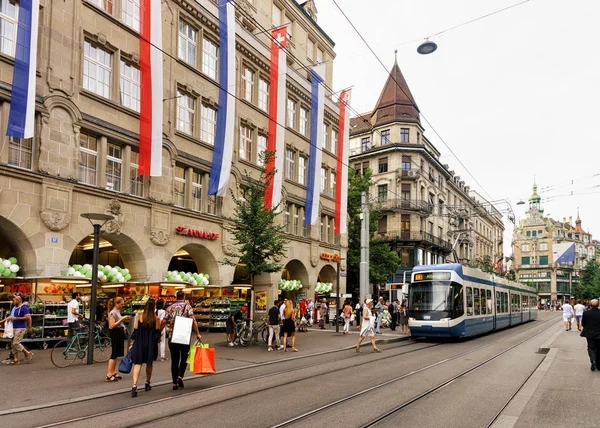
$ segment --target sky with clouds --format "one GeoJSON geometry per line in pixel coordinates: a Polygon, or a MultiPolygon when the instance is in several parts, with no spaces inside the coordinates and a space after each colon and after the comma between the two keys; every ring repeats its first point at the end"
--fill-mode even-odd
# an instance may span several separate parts
{"type": "MultiPolygon", "coordinates": [[[[398,50],[398,63],[421,111],[421,119],[426,135],[442,154],[442,160],[474,189],[491,200],[508,200],[518,219],[523,218],[527,205],[517,205],[518,201],[530,197],[535,176],[545,213],[556,219],[572,216],[574,222],[578,207],[584,228],[600,240],[600,146],[597,141],[600,134],[599,106],[600,46],[600,0],[561,1],[557,0],[336,0],[338,4],[385,65],[385,69],[346,20],[333,0],[314,0],[318,11],[318,23],[335,42],[334,85],[335,91],[353,85],[352,108],[360,112],[372,110],[394,61],[394,50],[398,50]],[[438,44],[438,50],[430,55],[419,55],[415,49],[428,37],[438,44]],[[518,6],[448,31],[444,30],[522,2],[518,6]]],[[[506,240],[510,246],[511,226],[507,224],[506,240]]],[[[496,206],[503,210],[508,207],[505,201],[496,206]]]]}

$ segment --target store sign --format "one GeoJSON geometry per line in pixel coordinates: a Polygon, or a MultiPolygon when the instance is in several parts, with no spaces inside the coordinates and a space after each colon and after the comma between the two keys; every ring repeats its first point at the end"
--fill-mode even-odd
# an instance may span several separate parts
{"type": "Polygon", "coordinates": [[[338,254],[333,254],[322,252],[324,253],[321,253],[320,257],[322,260],[331,261],[336,263],[340,263],[341,261],[341,256],[338,254]]]}
{"type": "Polygon", "coordinates": [[[176,226],[176,233],[180,235],[184,235],[196,237],[211,240],[216,240],[219,238],[219,234],[217,233],[198,230],[185,227],[181,226],[176,226]]]}

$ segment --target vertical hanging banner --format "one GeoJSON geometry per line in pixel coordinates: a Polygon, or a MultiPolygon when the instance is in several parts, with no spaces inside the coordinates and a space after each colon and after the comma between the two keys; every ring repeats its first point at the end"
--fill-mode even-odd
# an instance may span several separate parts
{"type": "Polygon", "coordinates": [[[350,97],[350,89],[346,89],[341,92],[339,102],[339,120],[338,133],[337,156],[337,165],[338,179],[336,185],[335,214],[335,219],[334,234],[342,234],[347,232],[347,209],[348,187],[348,155],[349,133],[349,119],[348,109],[350,97]]]}
{"type": "Polygon", "coordinates": [[[161,0],[140,0],[140,7],[140,132],[139,175],[162,176],[162,131],[163,109],[163,73],[161,0]]]}
{"type": "Polygon", "coordinates": [[[34,132],[36,67],[39,12],[39,0],[20,0],[18,11],[18,22],[11,99],[7,131],[8,136],[20,138],[32,138],[34,132]]]}
{"type": "Polygon", "coordinates": [[[281,193],[282,189],[285,145],[284,143],[285,121],[286,92],[287,56],[286,52],[287,44],[287,27],[283,27],[272,30],[269,97],[269,119],[267,151],[275,154],[266,165],[266,176],[273,174],[273,178],[268,184],[265,194],[264,204],[267,209],[277,207],[281,200],[281,193]]]}
{"type": "Polygon", "coordinates": [[[236,83],[235,76],[235,21],[234,6],[230,0],[218,0],[218,9],[220,25],[220,43],[219,92],[217,118],[215,141],[210,175],[208,195],[226,196],[231,169],[234,139],[234,116],[235,100],[234,96],[236,83]]]}
{"type": "Polygon", "coordinates": [[[307,183],[306,206],[305,224],[315,225],[318,219],[320,196],[320,177],[324,132],[323,134],[324,112],[324,88],[322,84],[324,81],[325,67],[324,63],[316,66],[312,70],[311,111],[310,140],[309,165],[307,183]]]}

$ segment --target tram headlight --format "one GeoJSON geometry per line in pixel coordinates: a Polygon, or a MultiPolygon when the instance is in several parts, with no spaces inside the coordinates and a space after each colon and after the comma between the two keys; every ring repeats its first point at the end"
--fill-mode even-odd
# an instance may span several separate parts
{"type": "Polygon", "coordinates": [[[409,317],[409,321],[415,321],[415,318],[411,317],[409,317]]]}

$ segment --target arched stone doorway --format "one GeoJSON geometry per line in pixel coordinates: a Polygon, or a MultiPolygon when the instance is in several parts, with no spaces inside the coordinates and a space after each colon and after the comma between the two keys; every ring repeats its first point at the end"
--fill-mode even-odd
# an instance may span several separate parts
{"type": "Polygon", "coordinates": [[[219,264],[212,252],[206,247],[200,244],[187,244],[179,249],[173,256],[168,267],[169,271],[176,271],[204,274],[209,275],[209,283],[212,285],[220,285],[221,281],[219,268],[219,264]]]}
{"type": "MultiPolygon", "coordinates": [[[[148,280],[146,260],[142,251],[135,241],[123,233],[117,234],[106,234],[102,233],[100,237],[99,246],[99,257],[98,264],[104,266],[119,267],[128,270],[131,277],[128,281],[136,282],[148,280]]],[[[84,237],[75,247],[69,260],[69,266],[78,265],[92,264],[93,260],[93,251],[94,239],[92,234],[84,237]]]]}
{"type": "Polygon", "coordinates": [[[36,254],[30,242],[21,229],[9,220],[0,216],[0,257],[4,259],[14,257],[17,259],[17,265],[21,268],[12,276],[38,275],[38,270],[36,264],[36,254]]]}
{"type": "Polygon", "coordinates": [[[318,277],[318,281],[321,282],[332,283],[335,287],[337,284],[337,274],[336,270],[333,266],[326,264],[320,271],[318,277]]]}

